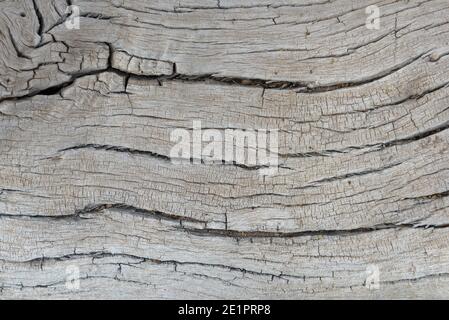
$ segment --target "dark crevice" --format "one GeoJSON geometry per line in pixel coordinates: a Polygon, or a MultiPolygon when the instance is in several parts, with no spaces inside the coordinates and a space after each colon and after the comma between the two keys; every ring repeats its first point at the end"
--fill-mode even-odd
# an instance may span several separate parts
{"type": "Polygon", "coordinates": [[[380,144],[381,148],[406,144],[411,142],[420,140],[439,133],[440,132],[449,129],[449,121],[446,121],[446,122],[442,124],[431,129],[420,132],[401,139],[394,140],[384,143],[380,144]]]}
{"type": "Polygon", "coordinates": [[[92,144],[82,144],[58,150],[58,152],[64,152],[72,150],[89,149],[112,151],[131,154],[140,155],[150,156],[156,158],[167,161],[171,161],[171,158],[167,156],[153,152],[140,150],[119,146],[106,145],[92,144]]]}
{"type": "MultiPolygon", "coordinates": [[[[280,278],[284,277],[304,279],[304,276],[293,275],[284,273],[276,274],[260,271],[255,271],[229,265],[189,261],[168,260],[164,260],[148,257],[138,256],[133,254],[123,253],[113,253],[105,251],[94,251],[90,252],[67,254],[62,256],[48,257],[44,256],[24,261],[13,261],[1,259],[0,260],[1,261],[12,263],[35,264],[39,264],[40,268],[42,269],[45,262],[50,261],[62,262],[76,259],[91,258],[94,265],[96,259],[111,258],[124,258],[137,260],[134,262],[128,262],[129,265],[138,265],[146,262],[161,265],[174,265],[176,270],[176,266],[181,265],[193,265],[214,268],[218,268],[232,271],[260,276],[266,276],[272,279],[275,278],[280,278]]],[[[119,261],[117,264],[121,264],[119,261]]]]}
{"type": "MultiPolygon", "coordinates": [[[[443,131],[449,129],[449,121],[438,126],[403,138],[380,143],[368,144],[357,146],[349,146],[338,150],[334,149],[306,152],[286,154],[279,154],[280,158],[321,157],[331,156],[335,154],[342,154],[347,153],[353,150],[362,150],[369,149],[382,150],[382,149],[405,144],[423,139],[443,131]]],[[[33,91],[26,95],[19,97],[9,97],[0,99],[0,102],[7,101],[17,101],[40,95],[45,95],[49,96],[57,94],[61,95],[62,90],[70,86],[75,82],[77,78],[86,76],[99,74],[106,71],[114,72],[120,75],[124,76],[126,87],[131,76],[134,78],[168,79],[171,77],[158,77],[136,76],[113,69],[107,69],[84,73],[74,74],[71,79],[63,83],[41,90],[33,91]]],[[[120,152],[127,152],[133,154],[149,155],[161,159],[168,161],[173,160],[165,155],[154,153],[156,152],[138,150],[119,146],[114,146],[91,144],[84,144],[66,148],[58,151],[64,151],[88,148],[110,150],[120,152]]],[[[269,168],[269,166],[249,166],[233,162],[230,163],[222,161],[223,165],[233,165],[250,170],[257,170],[265,168],[269,168]]],[[[413,96],[414,99],[419,99],[428,94],[447,86],[447,83],[435,88],[424,92],[418,95],[413,96]]],[[[192,157],[191,159],[180,159],[191,163],[195,161],[192,157]]]]}
{"type": "MultiPolygon", "coordinates": [[[[251,87],[257,87],[265,89],[294,90],[299,93],[318,93],[339,90],[339,89],[356,87],[371,83],[391,74],[416,61],[429,52],[426,52],[405,62],[391,69],[365,80],[358,81],[342,82],[337,84],[317,86],[311,83],[302,81],[283,81],[260,79],[256,78],[226,77],[210,74],[194,75],[178,74],[177,69],[176,62],[171,62],[173,65],[173,73],[169,75],[150,76],[146,75],[140,75],[129,73],[119,70],[113,68],[110,60],[109,64],[109,71],[116,72],[123,75],[127,75],[137,79],[150,80],[156,80],[162,83],[168,80],[178,80],[194,82],[203,82],[220,84],[235,85],[251,87]]],[[[109,43],[111,56],[114,50],[109,43]]]]}
{"type": "Polygon", "coordinates": [[[7,97],[0,99],[0,103],[6,101],[19,101],[31,98],[35,96],[42,95],[50,96],[51,95],[56,95],[56,94],[60,95],[62,90],[67,87],[73,84],[75,80],[73,79],[72,79],[68,81],[61,84],[58,84],[54,86],[51,86],[45,89],[41,90],[31,90],[28,94],[20,96],[21,97],[7,97]]]}
{"type": "Polygon", "coordinates": [[[421,280],[430,279],[437,279],[445,277],[449,277],[449,273],[438,273],[434,274],[431,274],[420,276],[413,278],[400,279],[394,280],[380,281],[380,284],[388,284],[392,285],[400,283],[404,283],[404,282],[408,283],[413,282],[417,282],[421,280]]]}
{"type": "Polygon", "coordinates": [[[119,209],[128,213],[146,218],[156,218],[160,220],[183,221],[204,224],[205,221],[189,217],[176,215],[154,210],[150,210],[139,208],[130,205],[119,203],[114,204],[96,204],[88,205],[82,209],[76,210],[74,214],[62,215],[54,215],[10,214],[0,213],[0,218],[21,219],[26,219],[30,218],[40,220],[49,220],[53,221],[64,220],[72,220],[76,221],[83,220],[87,220],[91,219],[89,215],[109,209],[119,209]]]}
{"type": "Polygon", "coordinates": [[[116,17],[112,16],[108,16],[103,14],[97,13],[86,13],[84,14],[80,14],[79,17],[90,18],[96,19],[99,20],[110,20],[116,17]]]}
{"type": "MultiPolygon", "coordinates": [[[[97,264],[96,260],[112,258],[117,258],[118,262],[109,262],[118,265],[120,271],[122,265],[135,266],[145,263],[149,263],[161,265],[170,265],[174,266],[174,271],[177,272],[177,267],[182,265],[191,266],[198,266],[212,268],[218,268],[235,272],[257,276],[268,277],[272,280],[276,278],[281,279],[299,279],[303,280],[314,278],[322,280],[323,276],[308,276],[283,273],[276,274],[269,272],[249,270],[245,268],[229,265],[191,261],[168,260],[164,260],[148,257],[139,256],[127,253],[113,253],[106,251],[94,251],[90,252],[67,254],[59,256],[44,256],[27,260],[20,261],[0,259],[0,261],[9,263],[38,265],[42,271],[46,262],[62,262],[86,258],[91,259],[93,265],[97,264]],[[135,261],[128,261],[125,263],[120,263],[120,258],[127,260],[131,259],[135,261]]],[[[411,278],[391,280],[386,280],[379,282],[382,284],[395,284],[403,282],[416,282],[423,279],[449,277],[449,273],[436,273],[434,274],[428,274],[411,278]]],[[[28,286],[31,288],[46,288],[52,286],[52,284],[47,285],[40,285],[28,286]]],[[[103,278],[100,276],[93,277],[86,276],[79,279],[84,280],[91,278],[103,278]]],[[[141,283],[133,280],[120,279],[120,280],[134,283],[141,283]]],[[[21,289],[26,286],[18,285],[21,289]]],[[[119,280],[118,278],[114,278],[115,280],[119,280]]],[[[105,278],[112,279],[106,276],[105,278]]]]}
{"type": "Polygon", "coordinates": [[[386,148],[408,144],[428,137],[449,129],[449,121],[446,122],[431,129],[422,131],[412,135],[399,139],[389,141],[381,143],[369,144],[358,146],[349,146],[338,150],[336,149],[330,149],[319,151],[308,152],[300,153],[284,154],[280,154],[281,157],[286,158],[292,158],[315,157],[326,157],[331,156],[335,154],[343,154],[348,153],[354,150],[367,150],[366,153],[371,152],[372,149],[378,151],[386,148]]]}
{"type": "Polygon", "coordinates": [[[186,227],[182,225],[182,221],[198,223],[203,225],[207,225],[207,221],[199,220],[194,218],[167,213],[155,210],[151,210],[139,208],[125,204],[120,203],[116,204],[95,204],[89,205],[82,209],[78,210],[73,215],[55,216],[27,215],[16,215],[0,214],[0,218],[4,217],[16,219],[29,218],[53,220],[72,220],[91,219],[88,215],[110,209],[115,209],[145,218],[155,218],[161,220],[178,221],[181,223],[179,227],[174,227],[181,231],[197,236],[202,236],[221,237],[237,239],[254,238],[278,238],[317,237],[335,237],[352,236],[391,229],[395,230],[408,229],[439,229],[448,228],[449,224],[441,224],[437,225],[423,224],[419,221],[415,221],[411,223],[388,223],[375,225],[368,227],[363,227],[351,229],[335,229],[309,230],[294,232],[256,231],[238,231],[227,228],[228,220],[225,229],[195,228],[186,227]]]}
{"type": "Polygon", "coordinates": [[[393,163],[383,167],[372,169],[368,169],[356,172],[351,172],[343,175],[325,178],[317,180],[311,182],[307,185],[300,189],[305,188],[311,186],[311,188],[315,184],[331,182],[347,179],[356,176],[361,176],[369,174],[378,173],[395,167],[403,163],[401,162],[397,163],[393,163]]]}
{"type": "MultiPolygon", "coordinates": [[[[212,277],[202,273],[190,273],[178,271],[178,266],[197,266],[209,268],[217,268],[228,271],[241,273],[243,275],[249,275],[268,278],[268,281],[274,281],[274,279],[282,279],[289,282],[289,279],[297,279],[304,282],[308,279],[316,279],[321,281],[327,277],[331,279],[335,277],[333,273],[328,276],[324,275],[309,275],[293,274],[281,272],[277,273],[262,270],[258,271],[252,270],[237,266],[215,263],[208,263],[197,261],[164,260],[125,253],[114,253],[106,251],[94,251],[90,252],[67,254],[59,256],[44,256],[23,261],[0,259],[1,262],[16,264],[27,264],[39,266],[40,270],[44,270],[45,263],[49,261],[54,262],[62,262],[86,258],[91,259],[91,264],[94,265],[100,264],[96,260],[116,258],[116,261],[105,262],[109,265],[111,264],[119,266],[117,270],[121,275],[122,266],[134,267],[146,263],[171,266],[173,267],[173,272],[180,272],[185,275],[204,277],[223,281],[228,285],[232,285],[233,280],[225,280],[216,275],[212,277]],[[124,258],[125,262],[120,261],[124,258]],[[135,261],[127,261],[131,259],[135,261]]],[[[387,280],[379,281],[383,285],[394,285],[400,283],[413,283],[427,279],[439,279],[448,277],[449,273],[442,272],[420,275],[410,278],[387,280]]],[[[51,283],[43,284],[25,285],[21,282],[16,284],[4,284],[0,286],[0,293],[6,288],[24,290],[25,288],[36,289],[46,289],[67,283],[67,279],[51,283]]],[[[87,274],[78,278],[80,281],[92,279],[106,279],[109,281],[118,281],[146,286],[153,286],[152,284],[137,280],[122,278],[117,275],[113,276],[99,275],[91,275],[87,274]]],[[[366,287],[365,283],[358,285],[354,285],[349,286],[351,290],[355,287],[366,287]]],[[[336,287],[334,288],[348,288],[348,287],[336,287]]]]}
{"type": "Polygon", "coordinates": [[[49,26],[48,30],[46,30],[46,33],[50,35],[54,38],[53,34],[50,33],[53,29],[61,25],[67,21],[67,18],[71,16],[72,12],[68,12],[68,10],[67,9],[71,7],[72,6],[72,2],[71,0],[67,0],[66,11],[58,13],[60,16],[59,18],[53,25],[49,26]]]}
{"type": "Polygon", "coordinates": [[[168,156],[150,151],[139,150],[121,146],[104,145],[96,144],[81,144],[61,149],[56,152],[64,152],[74,150],[89,149],[111,151],[136,155],[148,156],[165,161],[174,162],[185,165],[194,164],[222,165],[238,167],[247,170],[254,171],[262,169],[268,169],[273,167],[269,165],[255,165],[253,166],[240,163],[233,161],[227,161],[223,160],[211,162],[209,162],[203,159],[189,158],[172,158],[168,156]]]}
{"type": "Polygon", "coordinates": [[[86,72],[82,72],[70,74],[70,78],[66,81],[40,90],[36,89],[31,89],[29,93],[25,95],[8,97],[0,98],[0,103],[4,101],[19,101],[31,98],[37,96],[43,95],[45,96],[58,95],[62,96],[62,92],[65,88],[69,87],[74,84],[77,79],[87,76],[94,75],[98,75],[108,70],[106,68],[101,70],[97,70],[86,72]]]}
{"type": "Polygon", "coordinates": [[[142,216],[143,217],[153,217],[164,220],[171,220],[191,222],[198,223],[205,223],[204,221],[189,217],[176,215],[155,210],[150,210],[139,208],[129,205],[119,203],[121,204],[101,204],[89,205],[82,209],[76,211],[75,216],[81,216],[86,214],[90,214],[103,211],[109,209],[119,209],[123,211],[129,212],[133,214],[142,216]]]}
{"type": "MultiPolygon", "coordinates": [[[[229,78],[219,77],[212,75],[191,76],[181,75],[177,73],[176,63],[173,63],[173,74],[168,76],[152,76],[136,75],[121,71],[112,68],[112,54],[114,50],[111,44],[107,43],[109,50],[109,60],[107,68],[90,72],[73,74],[69,80],[63,83],[41,90],[35,90],[26,95],[19,97],[7,97],[0,100],[0,102],[7,100],[16,100],[29,98],[38,95],[53,95],[57,94],[61,95],[61,91],[65,88],[73,84],[78,78],[90,75],[96,75],[106,72],[113,72],[124,77],[125,89],[128,85],[128,82],[131,77],[137,79],[156,80],[161,84],[167,80],[197,81],[210,82],[229,84],[236,84],[246,86],[254,86],[264,88],[288,89],[297,88],[303,88],[307,87],[307,83],[299,82],[269,81],[258,79],[236,78],[229,78]]],[[[328,156],[334,154],[346,153],[352,150],[361,150],[369,148],[373,148],[377,150],[389,147],[403,144],[422,139],[449,128],[449,121],[433,129],[427,130],[405,138],[390,141],[382,143],[370,144],[359,146],[351,146],[338,150],[328,150],[316,151],[292,154],[279,154],[283,158],[293,157],[328,156]]],[[[166,156],[147,151],[134,150],[129,148],[109,146],[102,146],[91,144],[87,144],[81,146],[73,147],[62,150],[63,151],[71,149],[92,148],[150,155],[161,159],[170,160],[170,158],[166,156]]],[[[328,87],[307,88],[308,92],[318,92],[338,89],[352,85],[343,83],[336,86],[328,87]]],[[[406,99],[419,99],[446,86],[447,82],[435,88],[426,91],[417,95],[410,96],[406,99]]],[[[235,163],[223,163],[234,165],[251,170],[257,170],[270,167],[268,166],[247,166],[243,164],[239,164],[235,163]]],[[[412,62],[420,58],[425,54],[412,59],[412,62]]],[[[404,66],[398,66],[393,72],[404,66]]],[[[377,79],[370,79],[365,82],[370,82],[377,79]]],[[[193,158],[189,160],[193,163],[193,158]]],[[[412,63],[408,60],[407,64],[412,63]]]]}
{"type": "Polygon", "coordinates": [[[52,87],[51,87],[39,92],[39,95],[49,96],[54,95],[61,95],[62,90],[67,87],[68,87],[73,84],[73,81],[66,83],[52,87]]]}
{"type": "MultiPolygon", "coordinates": [[[[113,68],[112,59],[112,55],[115,50],[110,43],[101,42],[109,47],[109,51],[108,64],[107,68],[86,73],[73,74],[71,80],[66,83],[72,84],[77,78],[89,75],[100,74],[104,72],[113,72],[122,76],[128,79],[132,77],[133,79],[156,80],[162,85],[164,81],[173,80],[177,80],[195,82],[202,82],[231,85],[235,85],[251,87],[257,87],[265,89],[292,90],[303,93],[315,93],[338,90],[338,89],[355,87],[370,83],[380,79],[402,68],[424,56],[427,52],[407,61],[393,69],[385,71],[377,76],[362,81],[344,82],[337,84],[325,86],[315,86],[311,83],[300,81],[293,82],[289,81],[279,81],[260,79],[255,78],[223,77],[212,74],[194,75],[185,75],[177,73],[177,67],[175,62],[172,62],[173,66],[173,73],[170,75],[158,75],[154,76],[142,75],[138,75],[123,71],[113,68]]],[[[37,91],[31,95],[37,95],[42,91],[37,91]]],[[[16,97],[0,99],[0,102],[6,99],[12,99],[16,97]]],[[[433,91],[422,93],[424,95],[433,91]]],[[[421,96],[415,96],[416,100],[421,96]]],[[[438,90],[440,88],[435,88],[434,91],[438,90]]],[[[22,97],[28,97],[28,95],[22,97]]]]}
{"type": "Polygon", "coordinates": [[[32,60],[31,57],[22,52],[21,51],[18,46],[15,39],[12,34],[11,30],[8,27],[9,38],[10,36],[11,43],[16,53],[17,57],[22,58],[29,60],[32,60]]]}
{"type": "Polygon", "coordinates": [[[178,80],[189,81],[202,82],[219,83],[231,85],[236,85],[254,87],[258,87],[266,89],[300,89],[307,90],[307,83],[303,82],[276,81],[259,79],[253,78],[244,78],[232,77],[234,78],[216,76],[212,74],[192,76],[193,75],[187,75],[175,74],[167,78],[171,80],[175,79],[178,80]]]}
{"type": "Polygon", "coordinates": [[[428,195],[421,196],[415,197],[409,197],[402,199],[405,200],[416,200],[420,201],[433,200],[448,197],[449,195],[449,190],[446,191],[437,193],[435,193],[428,195]]]}
{"type": "MultiPolygon", "coordinates": [[[[393,68],[389,69],[369,78],[364,80],[344,82],[330,85],[321,85],[317,86],[313,83],[301,81],[282,81],[253,78],[228,77],[218,76],[214,74],[190,75],[176,73],[176,63],[172,61],[173,67],[173,74],[171,75],[158,76],[132,75],[133,78],[152,80],[156,79],[162,82],[165,80],[179,80],[195,82],[222,83],[220,84],[236,85],[252,87],[258,87],[266,89],[291,90],[294,90],[299,93],[318,93],[339,90],[339,89],[356,87],[371,83],[381,79],[394,73],[418,60],[431,51],[427,51],[402,63],[393,68]]],[[[111,70],[112,68],[112,64],[110,64],[111,70]]]]}
{"type": "Polygon", "coordinates": [[[54,221],[61,220],[77,220],[82,219],[78,214],[62,215],[50,215],[28,214],[14,214],[0,213],[0,219],[2,218],[17,219],[25,219],[48,220],[54,221]]]}
{"type": "Polygon", "coordinates": [[[366,227],[350,229],[340,229],[314,230],[294,232],[282,232],[260,231],[243,231],[216,229],[202,229],[182,228],[183,231],[199,236],[212,236],[227,237],[239,239],[246,238],[284,238],[307,237],[319,236],[320,237],[338,237],[359,235],[382,230],[393,229],[397,230],[410,228],[415,229],[436,229],[449,227],[449,224],[435,225],[427,225],[423,226],[414,224],[397,224],[390,223],[386,224],[382,224],[366,227]]]}

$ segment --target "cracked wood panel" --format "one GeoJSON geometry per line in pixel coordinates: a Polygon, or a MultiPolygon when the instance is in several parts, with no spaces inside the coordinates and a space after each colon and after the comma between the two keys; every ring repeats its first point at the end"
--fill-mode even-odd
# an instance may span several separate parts
{"type": "Polygon", "coordinates": [[[0,271],[0,298],[12,298],[446,298],[448,294],[448,179],[449,3],[445,1],[191,1],[22,1],[0,1],[0,271]],[[279,129],[279,172],[272,176],[261,176],[259,166],[221,164],[177,165],[170,162],[170,132],[175,128],[192,129],[192,120],[201,120],[203,128],[279,129]],[[81,274],[81,289],[73,292],[65,286],[66,266],[79,265],[81,274]],[[382,14],[380,30],[367,30],[365,6],[377,4],[382,14]],[[374,264],[380,268],[380,290],[369,290],[364,286],[367,266],[374,264]],[[72,4],[80,7],[80,30],[66,29],[67,7],[72,4]]]}
{"type": "Polygon", "coordinates": [[[355,297],[359,298],[393,296],[414,298],[423,296],[442,297],[447,294],[448,251],[441,249],[446,246],[448,235],[447,229],[416,229],[403,227],[394,229],[336,235],[308,235],[288,237],[243,236],[235,238],[226,234],[217,235],[195,231],[194,226],[181,224],[169,218],[164,219],[134,210],[110,208],[84,214],[78,218],[72,217],[56,220],[45,218],[5,217],[0,225],[2,238],[2,280],[5,284],[1,295],[8,297],[74,297],[73,293],[64,290],[65,268],[75,263],[80,265],[81,285],[77,297],[93,297],[94,293],[107,297],[148,298],[231,298],[239,297],[254,298],[332,298],[355,297]],[[382,291],[368,291],[364,285],[366,264],[375,260],[382,272],[382,291]]]}

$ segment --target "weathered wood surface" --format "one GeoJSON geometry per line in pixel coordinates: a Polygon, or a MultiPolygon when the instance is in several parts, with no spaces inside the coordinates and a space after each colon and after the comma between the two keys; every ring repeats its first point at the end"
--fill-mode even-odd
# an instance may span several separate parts
{"type": "Polygon", "coordinates": [[[449,17],[449,1],[261,0],[146,0],[77,1],[53,0],[0,0],[0,299],[13,298],[449,298],[449,17]],[[192,120],[201,120],[204,128],[279,129],[279,173],[263,177],[258,167],[217,164],[177,164],[170,162],[170,134],[174,128],[192,128],[192,120]],[[366,7],[375,4],[381,9],[380,30],[366,28],[366,7]],[[67,266],[78,266],[81,278],[79,291],[66,287],[67,266]],[[367,267],[375,265],[379,269],[380,287],[374,290],[366,288],[367,267]],[[80,29],[67,29],[68,5],[80,7],[80,29]]]}

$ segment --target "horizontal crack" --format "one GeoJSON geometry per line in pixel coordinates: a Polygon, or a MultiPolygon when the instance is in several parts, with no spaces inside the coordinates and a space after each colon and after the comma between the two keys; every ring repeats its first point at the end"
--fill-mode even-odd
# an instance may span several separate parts
{"type": "MultiPolygon", "coordinates": [[[[409,143],[423,139],[449,129],[449,121],[447,121],[435,127],[407,136],[403,138],[378,143],[361,145],[362,146],[351,146],[345,147],[341,149],[330,149],[319,151],[307,152],[301,153],[283,154],[279,154],[280,157],[285,158],[299,158],[316,156],[317,157],[325,157],[330,156],[334,154],[342,154],[347,153],[353,150],[359,150],[374,149],[377,151],[387,148],[400,145],[404,145],[409,143]]],[[[370,153],[370,150],[366,151],[370,153]]]]}
{"type": "Polygon", "coordinates": [[[189,228],[182,225],[182,221],[186,221],[198,223],[206,225],[206,221],[184,216],[175,215],[155,210],[150,210],[139,208],[125,204],[91,204],[82,209],[76,211],[73,215],[53,216],[29,215],[18,215],[0,214],[0,217],[17,218],[30,218],[59,220],[68,219],[90,219],[82,215],[100,212],[109,209],[117,209],[146,218],[156,218],[164,220],[173,220],[180,221],[181,225],[177,229],[181,231],[190,233],[199,236],[209,236],[226,237],[238,239],[249,238],[288,238],[318,236],[338,237],[345,236],[350,236],[389,229],[404,229],[408,228],[417,229],[437,229],[449,227],[449,224],[433,225],[422,225],[415,223],[390,223],[380,224],[368,227],[363,227],[351,229],[334,229],[312,230],[293,232],[255,231],[240,231],[228,229],[194,228],[189,228]]]}
{"type": "Polygon", "coordinates": [[[449,190],[446,191],[437,193],[435,193],[428,195],[413,197],[402,198],[404,199],[402,200],[430,200],[442,198],[447,197],[449,196],[449,190]]]}
{"type": "Polygon", "coordinates": [[[312,187],[316,184],[328,182],[332,182],[340,180],[342,180],[356,176],[361,176],[369,174],[377,173],[393,168],[402,164],[402,162],[397,162],[399,163],[392,163],[386,166],[378,168],[372,169],[366,169],[361,171],[351,172],[338,176],[330,177],[317,180],[311,182],[305,186],[304,186],[300,188],[312,187]]]}
{"type": "MultiPolygon", "coordinates": [[[[105,145],[95,144],[81,144],[61,149],[56,152],[64,152],[72,150],[90,149],[99,150],[112,151],[116,152],[147,156],[153,157],[165,161],[177,161],[189,163],[196,163],[197,159],[201,164],[212,164],[208,162],[203,159],[189,158],[172,158],[168,156],[150,151],[141,150],[120,146],[105,145]]],[[[223,160],[214,162],[213,165],[220,165],[233,166],[252,171],[261,169],[270,168],[270,165],[248,165],[236,162],[237,161],[227,161],[223,160]]]]}
{"type": "Polygon", "coordinates": [[[313,83],[301,81],[281,81],[251,78],[225,77],[215,76],[214,74],[196,75],[188,75],[178,74],[176,70],[176,63],[173,62],[173,74],[160,76],[138,75],[113,68],[112,65],[112,54],[115,49],[108,43],[103,43],[109,46],[109,55],[107,68],[96,70],[89,72],[81,72],[77,74],[72,74],[70,79],[60,84],[43,89],[30,92],[29,94],[18,97],[10,97],[0,98],[0,102],[7,100],[17,100],[32,97],[38,95],[47,95],[58,94],[63,88],[73,84],[78,78],[90,75],[97,75],[106,72],[113,72],[126,77],[131,77],[137,79],[156,80],[161,83],[167,80],[178,80],[194,82],[205,82],[232,85],[236,84],[241,86],[256,87],[267,89],[291,90],[298,89],[297,92],[304,93],[316,93],[329,91],[333,91],[344,88],[349,88],[363,85],[380,79],[400,69],[417,60],[428,52],[418,56],[390,70],[385,71],[377,76],[372,77],[368,79],[360,81],[353,81],[324,86],[315,86],[313,83]]]}
{"type": "Polygon", "coordinates": [[[266,276],[272,278],[276,278],[287,277],[304,279],[304,276],[292,275],[282,273],[276,274],[265,272],[260,272],[238,267],[228,265],[198,262],[188,261],[168,260],[164,260],[147,257],[137,256],[132,254],[122,253],[112,253],[104,251],[92,251],[94,252],[76,253],[52,257],[47,257],[45,256],[22,261],[11,261],[3,259],[0,259],[0,261],[12,263],[39,263],[42,268],[44,262],[47,261],[58,261],[57,262],[70,260],[80,258],[86,258],[99,259],[104,258],[119,257],[135,259],[140,261],[136,263],[129,263],[132,264],[139,264],[144,262],[148,262],[158,264],[174,265],[176,270],[176,265],[192,265],[223,269],[260,276],[266,276]]]}
{"type": "Polygon", "coordinates": [[[114,204],[96,204],[88,205],[81,209],[75,211],[75,213],[66,215],[50,215],[14,214],[0,213],[0,218],[4,218],[21,219],[28,218],[46,220],[86,220],[91,219],[83,215],[85,215],[100,212],[107,209],[119,209],[126,212],[143,217],[151,217],[166,220],[170,220],[192,222],[205,224],[205,221],[185,216],[181,216],[167,213],[155,210],[149,210],[135,207],[130,205],[119,203],[114,204]]]}
{"type": "Polygon", "coordinates": [[[149,210],[135,207],[130,205],[124,204],[98,204],[94,205],[90,205],[80,210],[76,211],[75,215],[79,216],[91,213],[100,212],[106,209],[118,209],[142,216],[143,217],[155,217],[161,219],[167,220],[188,221],[188,222],[205,223],[205,221],[185,216],[176,215],[155,210],[149,210]]]}

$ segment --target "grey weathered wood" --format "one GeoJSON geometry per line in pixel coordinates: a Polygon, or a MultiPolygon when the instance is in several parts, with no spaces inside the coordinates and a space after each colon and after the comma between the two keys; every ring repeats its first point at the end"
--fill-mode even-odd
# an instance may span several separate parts
{"type": "Polygon", "coordinates": [[[66,2],[60,0],[10,1],[0,3],[0,298],[425,298],[448,298],[449,152],[449,3],[445,1],[272,1],[200,0],[178,1],[150,0],[70,1],[80,7],[80,30],[67,28],[66,2]],[[178,164],[170,162],[170,133],[176,128],[192,129],[192,120],[201,120],[203,128],[226,129],[279,129],[279,173],[265,177],[258,167],[227,164],[178,164]],[[373,31],[365,27],[367,5],[376,4],[381,9],[381,28],[373,31]],[[79,291],[66,287],[67,266],[79,266],[81,279],[79,291]],[[366,289],[367,267],[374,265],[380,270],[380,289],[366,289]]]}

